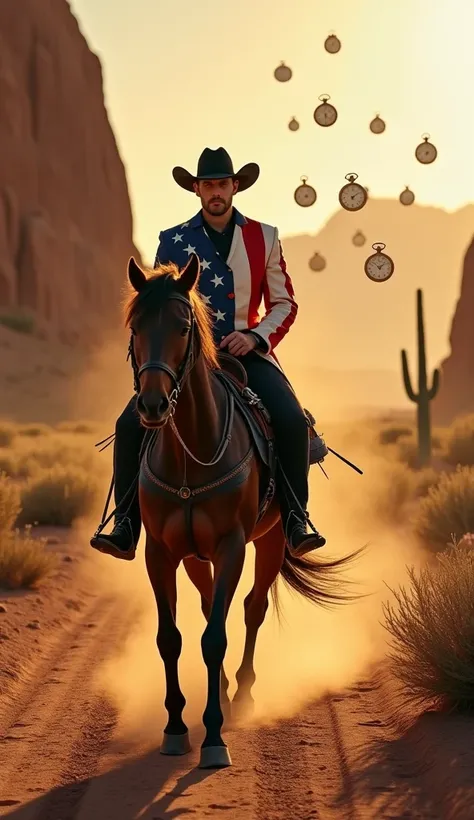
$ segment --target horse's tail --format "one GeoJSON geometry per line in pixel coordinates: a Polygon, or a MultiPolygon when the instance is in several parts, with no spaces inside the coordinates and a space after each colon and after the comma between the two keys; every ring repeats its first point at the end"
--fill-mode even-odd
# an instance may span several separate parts
{"type": "Polygon", "coordinates": [[[356,600],[365,596],[359,593],[350,592],[350,586],[354,583],[347,579],[341,579],[339,572],[365,551],[365,546],[341,558],[329,561],[324,561],[317,558],[300,557],[292,553],[286,545],[283,563],[280,572],[271,589],[272,597],[276,613],[280,615],[281,611],[278,593],[278,580],[280,575],[287,588],[302,595],[313,603],[322,606],[330,606],[356,600]]]}

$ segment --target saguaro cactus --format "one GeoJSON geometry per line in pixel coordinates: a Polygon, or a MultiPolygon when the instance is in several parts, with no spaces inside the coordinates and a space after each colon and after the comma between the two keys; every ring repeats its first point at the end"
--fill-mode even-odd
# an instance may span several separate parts
{"type": "Polygon", "coordinates": [[[419,466],[425,466],[429,464],[431,459],[431,439],[430,402],[437,394],[439,386],[439,370],[435,369],[433,373],[432,387],[428,388],[427,377],[424,324],[423,313],[423,298],[422,289],[417,289],[417,327],[418,349],[418,393],[416,394],[412,387],[408,366],[408,359],[406,350],[401,350],[402,369],[405,389],[409,399],[417,404],[417,422],[418,436],[419,466]]]}

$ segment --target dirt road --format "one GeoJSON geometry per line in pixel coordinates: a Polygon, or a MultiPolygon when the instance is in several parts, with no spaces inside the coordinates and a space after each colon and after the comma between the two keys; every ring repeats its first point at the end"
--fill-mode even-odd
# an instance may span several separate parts
{"type": "MultiPolygon", "coordinates": [[[[94,670],[126,633],[129,615],[120,600],[97,595],[84,586],[71,592],[76,558],[64,551],[62,568],[53,586],[27,600],[40,614],[25,624],[25,596],[1,595],[5,611],[0,614],[0,782],[0,816],[23,820],[164,820],[187,817],[238,820],[354,820],[393,818],[428,820],[469,819],[469,808],[452,814],[450,789],[438,774],[425,732],[416,727],[402,734],[395,724],[388,689],[380,679],[366,680],[341,693],[311,703],[296,717],[265,727],[227,731],[234,766],[218,772],[196,769],[202,727],[192,729],[193,752],[182,758],[168,758],[159,754],[161,727],[157,727],[157,747],[153,750],[121,745],[114,737],[115,710],[94,687],[94,670]]],[[[466,784],[464,797],[472,786],[466,784]]]]}

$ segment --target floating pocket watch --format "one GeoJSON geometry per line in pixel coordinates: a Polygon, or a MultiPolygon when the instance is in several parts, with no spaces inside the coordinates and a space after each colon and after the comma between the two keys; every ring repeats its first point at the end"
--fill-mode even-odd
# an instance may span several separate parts
{"type": "Polygon", "coordinates": [[[284,61],[281,61],[279,66],[275,69],[274,74],[275,79],[281,82],[286,82],[290,80],[292,76],[292,71],[290,67],[286,65],[284,61]]]}
{"type": "Polygon", "coordinates": [[[341,42],[337,36],[333,33],[330,33],[326,39],[324,44],[325,50],[329,53],[333,54],[338,53],[341,48],[341,42]]]}
{"type": "Polygon", "coordinates": [[[415,196],[414,194],[407,185],[404,190],[400,194],[399,199],[400,203],[406,206],[412,205],[415,200],[415,196]]]}
{"type": "Polygon", "coordinates": [[[299,123],[294,116],[289,122],[288,125],[289,130],[293,131],[297,131],[300,127],[299,123]]]}
{"type": "Polygon", "coordinates": [[[378,134],[382,133],[386,130],[386,125],[384,120],[380,118],[378,113],[370,123],[369,127],[373,134],[378,134]]]}
{"type": "Polygon", "coordinates": [[[342,207],[349,211],[357,211],[364,207],[368,198],[368,192],[366,188],[355,181],[358,175],[356,174],[347,174],[344,178],[348,180],[348,183],[342,187],[339,193],[339,201],[342,207]]]}
{"type": "Polygon", "coordinates": [[[435,146],[429,141],[430,135],[425,133],[422,138],[423,138],[423,142],[418,145],[415,151],[415,155],[418,161],[423,164],[430,164],[436,159],[437,155],[437,150],[435,146]]]}
{"type": "Polygon", "coordinates": [[[366,240],[366,238],[364,234],[359,230],[354,235],[352,239],[353,244],[357,247],[361,247],[365,244],[366,240]]]}
{"type": "Polygon", "coordinates": [[[320,105],[316,107],[313,113],[313,116],[316,123],[323,127],[327,127],[332,125],[336,122],[338,115],[336,108],[328,102],[330,96],[324,93],[317,98],[322,101],[320,105]]]}
{"type": "Polygon", "coordinates": [[[376,243],[371,246],[376,252],[367,258],[364,267],[365,273],[371,281],[378,282],[383,282],[388,280],[392,275],[394,271],[394,262],[388,255],[382,252],[386,246],[384,243],[376,243]]]}
{"type": "Polygon", "coordinates": [[[308,177],[302,176],[301,178],[302,184],[295,189],[294,196],[296,203],[302,207],[308,207],[312,205],[316,202],[317,196],[316,190],[311,186],[306,183],[308,177]]]}
{"type": "Polygon", "coordinates": [[[325,269],[326,265],[326,259],[317,252],[315,252],[309,262],[309,266],[314,272],[319,272],[325,269]]]}

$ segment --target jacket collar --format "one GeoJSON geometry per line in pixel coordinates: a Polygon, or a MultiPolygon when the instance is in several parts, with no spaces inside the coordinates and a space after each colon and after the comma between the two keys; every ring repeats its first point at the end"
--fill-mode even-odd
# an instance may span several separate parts
{"type": "MultiPolygon", "coordinates": [[[[196,228],[203,227],[203,222],[202,209],[198,213],[189,220],[188,225],[191,228],[196,228]]],[[[246,217],[244,216],[234,207],[234,216],[236,225],[243,226],[247,221],[246,217]]]]}

